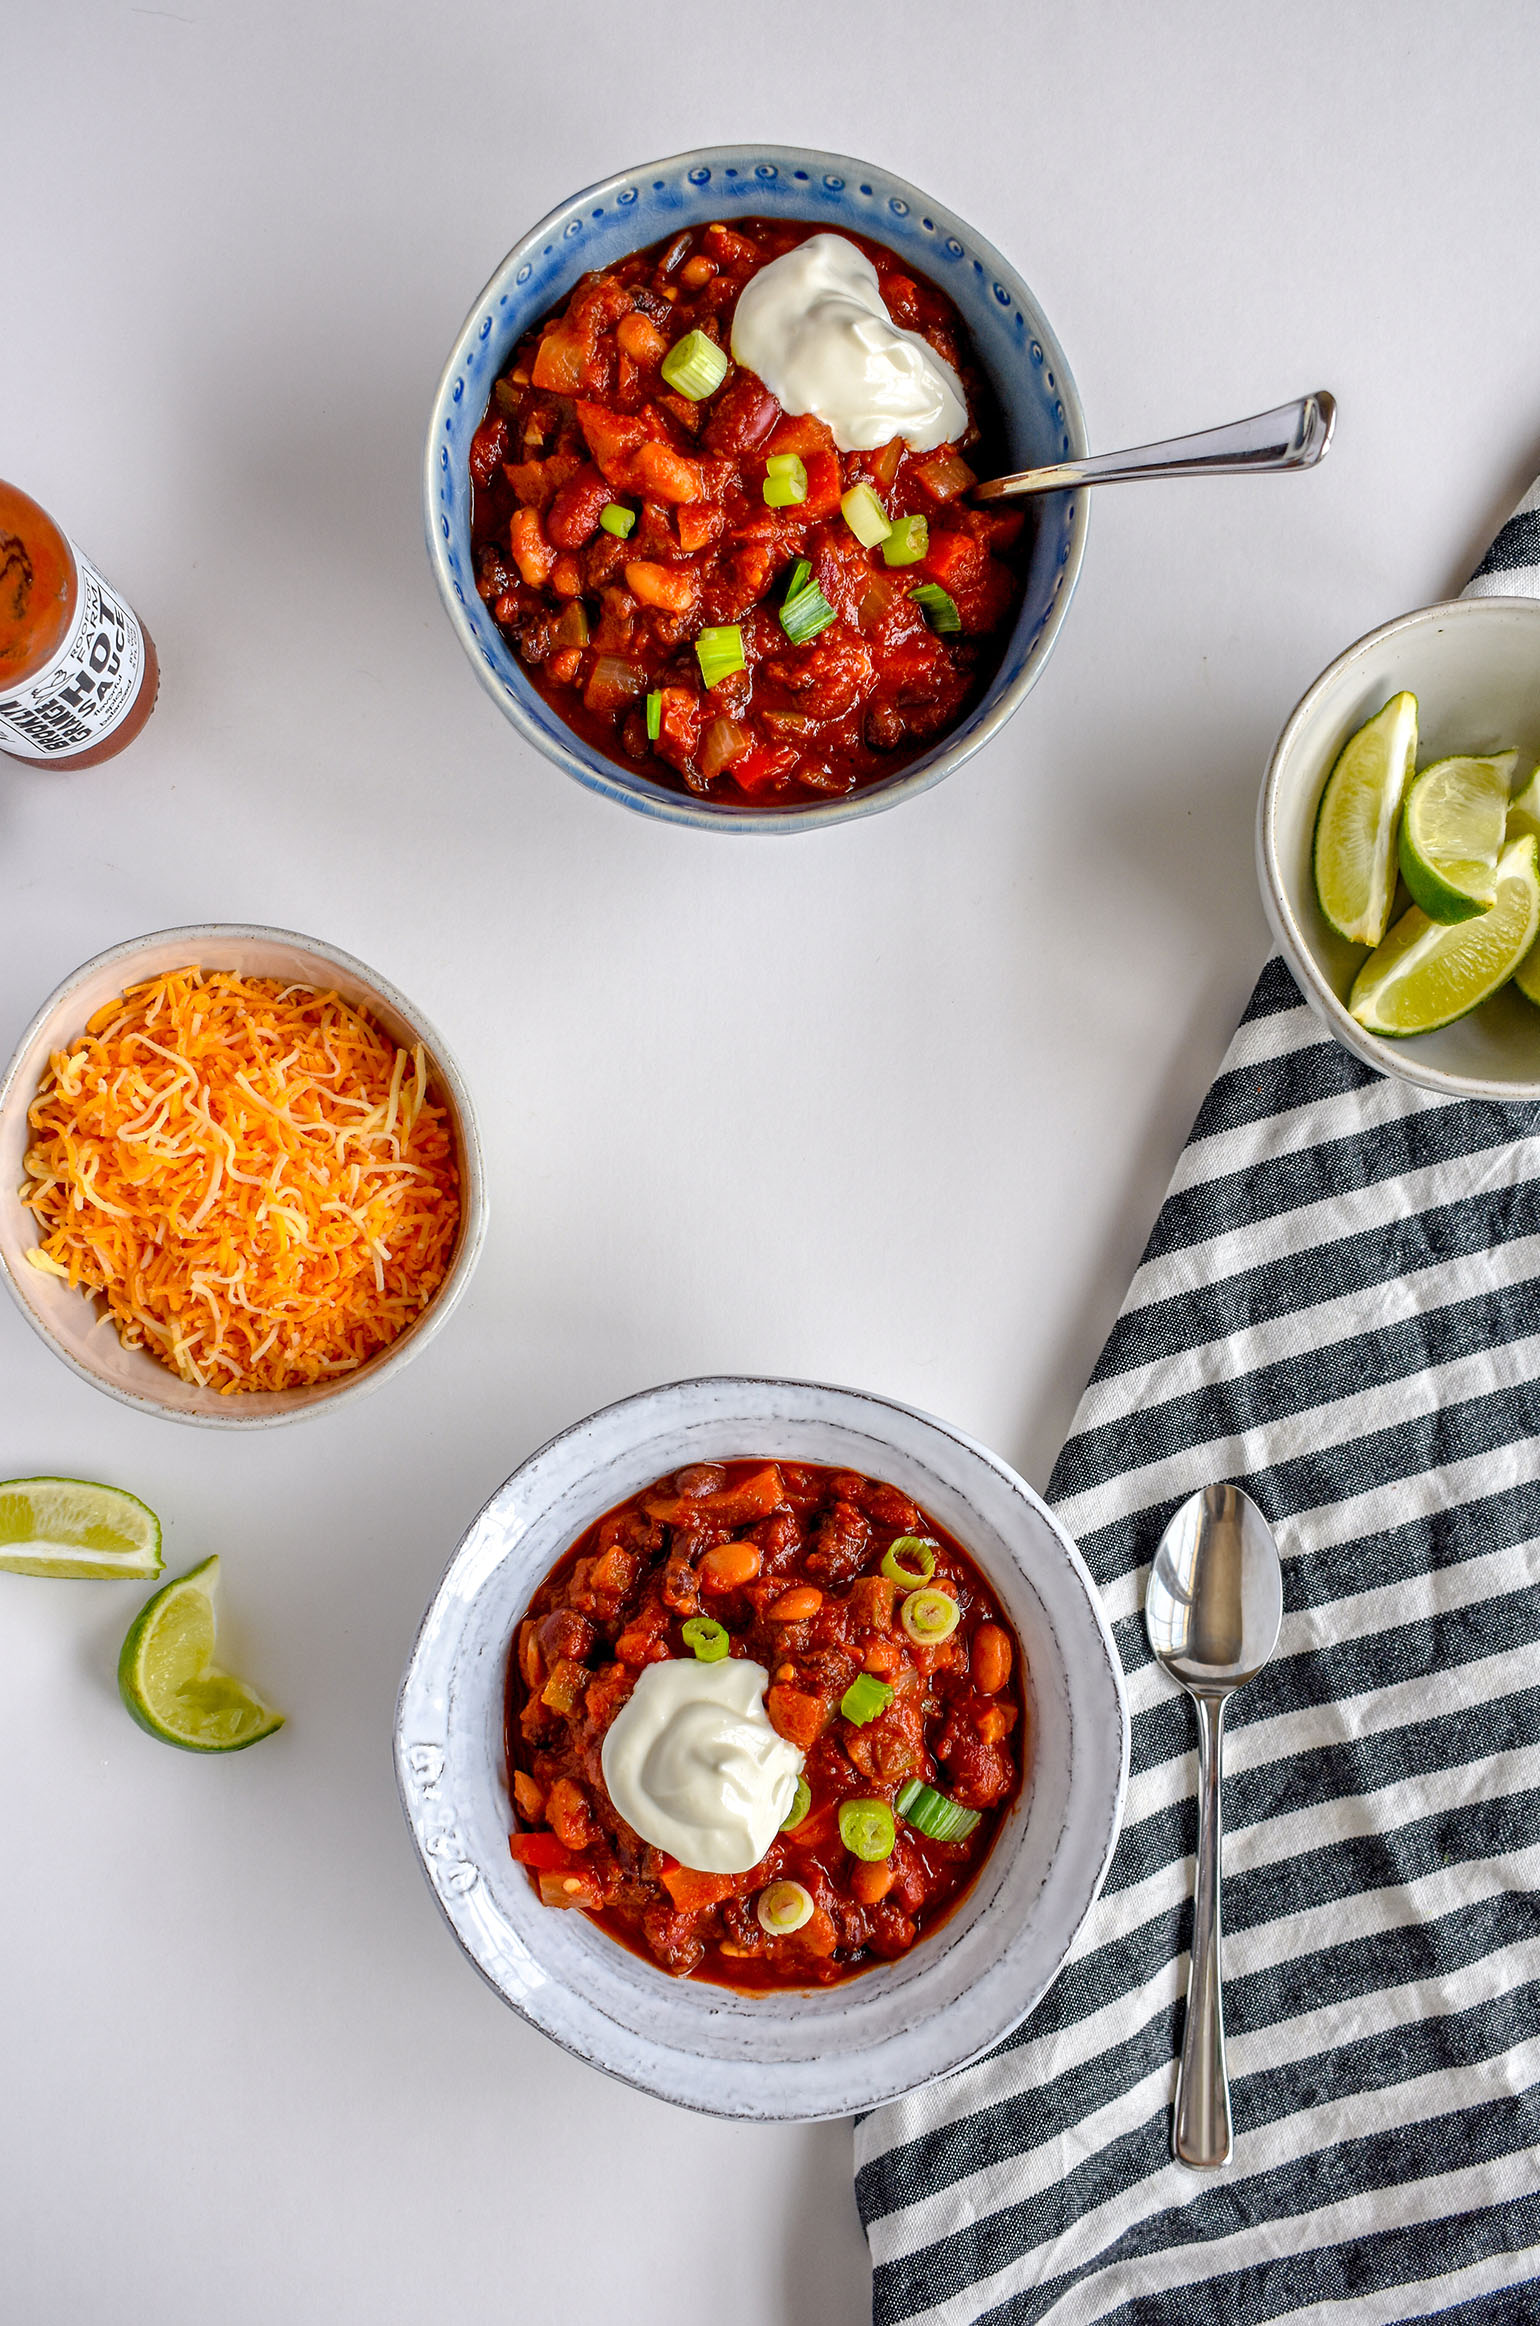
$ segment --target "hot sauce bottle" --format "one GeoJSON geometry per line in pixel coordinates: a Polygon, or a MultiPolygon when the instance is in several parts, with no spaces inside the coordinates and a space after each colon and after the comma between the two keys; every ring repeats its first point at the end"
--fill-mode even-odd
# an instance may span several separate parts
{"type": "Polygon", "coordinates": [[[0,480],[0,750],[21,761],[57,768],[89,767],[120,752],[146,724],[156,700],[160,672],[153,644],[130,608],[41,508],[20,490],[0,480]]]}

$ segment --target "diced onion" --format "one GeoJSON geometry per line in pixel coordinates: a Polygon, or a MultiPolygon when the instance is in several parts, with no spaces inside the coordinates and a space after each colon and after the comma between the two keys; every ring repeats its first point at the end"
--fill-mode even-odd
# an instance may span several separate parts
{"type": "Polygon", "coordinates": [[[732,719],[719,717],[712,720],[704,731],[700,751],[700,772],[708,783],[725,767],[751,747],[752,737],[732,719]]]}
{"type": "Polygon", "coordinates": [[[841,498],[841,511],[848,526],[865,547],[876,547],[885,540],[891,528],[889,519],[871,485],[863,482],[851,487],[841,498]]]}
{"type": "Polygon", "coordinates": [[[975,473],[956,451],[948,451],[939,454],[923,464],[914,472],[931,496],[941,502],[952,500],[970,489],[977,480],[975,473]]]}
{"type": "Polygon", "coordinates": [[[728,368],[728,358],[724,350],[700,330],[692,330],[669,350],[660,367],[662,379],[678,393],[695,402],[705,400],[720,386],[728,368]]]}
{"type": "Polygon", "coordinates": [[[791,1880],[781,1880],[768,1885],[757,1900],[756,1913],[762,1928],[771,1936],[789,1935],[802,1928],[812,1917],[814,1910],[813,1896],[801,1883],[791,1880]]]}
{"type": "Polygon", "coordinates": [[[587,647],[590,637],[590,629],[586,612],[580,600],[574,599],[568,602],[555,626],[554,639],[558,648],[587,647]]]}

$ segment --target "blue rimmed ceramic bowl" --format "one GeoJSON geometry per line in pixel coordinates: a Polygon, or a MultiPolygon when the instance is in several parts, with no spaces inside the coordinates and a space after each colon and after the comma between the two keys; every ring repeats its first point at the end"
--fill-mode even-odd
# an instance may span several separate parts
{"type": "Polygon", "coordinates": [[[423,506],[430,558],[447,613],[479,680],[508,719],[541,752],[587,787],[644,813],[707,830],[801,832],[891,807],[951,774],[1003,725],[1036,681],[1066,613],[1083,551],[1087,495],[1066,493],[1037,500],[1035,538],[1023,605],[1000,666],[980,703],[924,756],[850,797],[770,810],[676,793],[592,749],[540,698],[476,592],[470,540],[469,446],[498,376],[520,338],[566,297],[579,279],[683,227],[744,214],[777,215],[865,233],[903,256],[939,286],[959,309],[1001,407],[1009,470],[1085,454],[1087,447],[1079,398],[1059,345],[1028,287],[1000,254],[960,219],[894,174],[851,158],[785,147],[711,147],[640,167],[589,187],[549,214],[510,252],[470,311],[445,368],[434,403],[426,452],[423,506]]]}

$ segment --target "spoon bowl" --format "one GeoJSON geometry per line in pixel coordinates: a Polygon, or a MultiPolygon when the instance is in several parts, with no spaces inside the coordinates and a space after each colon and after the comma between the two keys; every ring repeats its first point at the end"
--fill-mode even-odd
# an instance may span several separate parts
{"type": "Polygon", "coordinates": [[[1233,2139],[1224,2050],[1221,1955],[1222,1723],[1229,1696],[1261,1670],[1276,1646],[1282,1615],[1282,1566],[1270,1525],[1250,1496],[1232,1484],[1202,1488],[1183,1503],[1169,1522],[1158,1547],[1145,1595],[1146,1626],[1153,1655],[1194,1698],[1199,1714],[1198,1841],[1187,2017],[1176,2092],[1172,2146],[1178,2161],[1199,2168],[1229,2162],[1233,2139]]]}

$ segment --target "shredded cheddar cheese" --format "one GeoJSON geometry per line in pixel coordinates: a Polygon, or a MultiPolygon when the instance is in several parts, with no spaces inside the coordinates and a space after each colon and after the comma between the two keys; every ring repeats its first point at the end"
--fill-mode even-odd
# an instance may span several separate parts
{"type": "Polygon", "coordinates": [[[399,1049],[362,1013],[333,992],[187,967],[136,986],[98,1012],[69,1050],[55,1053],[32,1106],[23,1200],[43,1231],[32,1264],[104,1297],[125,1346],[146,1349],[187,1380],[222,1392],[293,1389],[357,1369],[418,1317],[445,1277],[460,1217],[458,1178],[445,1111],[430,1099],[424,1051],[399,1049]]]}

